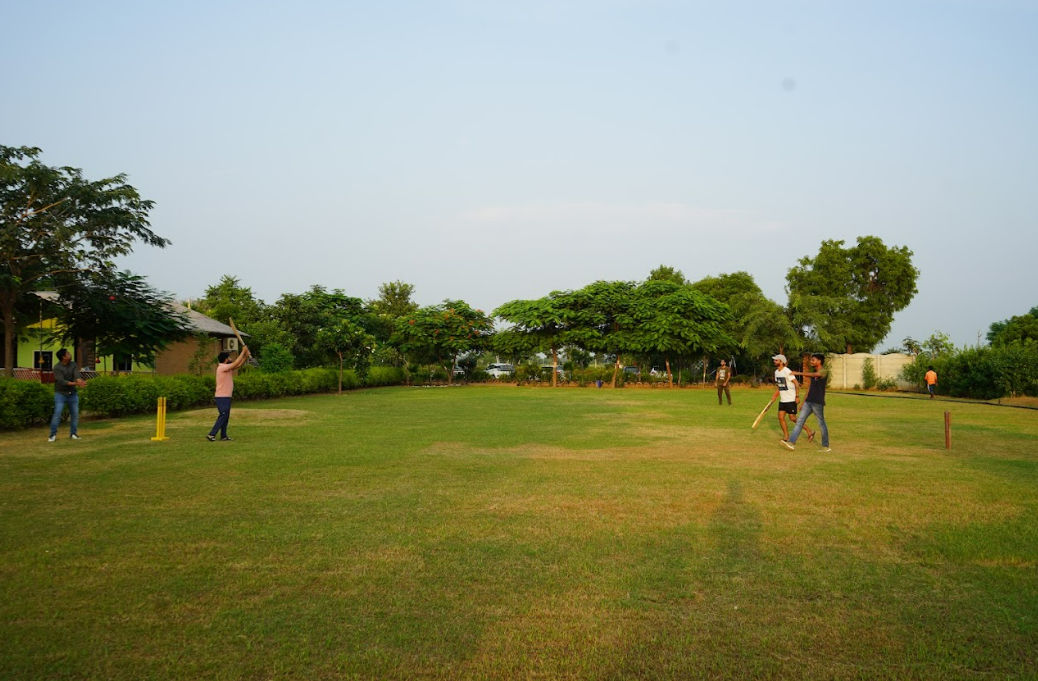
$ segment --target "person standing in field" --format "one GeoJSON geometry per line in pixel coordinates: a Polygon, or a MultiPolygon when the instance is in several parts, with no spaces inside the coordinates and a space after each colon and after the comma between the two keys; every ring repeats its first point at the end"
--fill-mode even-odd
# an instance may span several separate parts
{"type": "Polygon", "coordinates": [[[728,405],[732,404],[729,386],[731,375],[731,370],[727,365],[726,360],[722,359],[716,372],[715,383],[717,388],[718,404],[722,405],[722,391],[727,398],[728,405]]]}
{"type": "Polygon", "coordinates": [[[929,366],[928,370],[925,375],[925,380],[930,399],[935,399],[935,387],[937,383],[937,374],[933,366],[929,366]]]}
{"type": "Polygon", "coordinates": [[[56,353],[59,363],[54,366],[54,410],[50,425],[49,442],[55,442],[58,429],[65,407],[70,411],[70,438],[74,440],[80,439],[78,435],[78,421],[79,417],[78,398],[78,388],[86,386],[86,382],[82,378],[79,368],[66,348],[61,348],[56,353]]]}
{"type": "MultiPolygon", "coordinates": [[[[793,373],[787,366],[787,358],[782,354],[778,354],[772,357],[776,369],[774,374],[776,386],[772,399],[779,398],[778,419],[783,435],[782,442],[786,443],[789,437],[788,423],[793,423],[797,413],[799,385],[793,373]]],[[[814,436],[813,432],[807,429],[810,441],[814,436]]]]}
{"type": "Polygon", "coordinates": [[[219,353],[216,374],[215,402],[218,412],[218,416],[210,432],[206,436],[209,441],[215,441],[218,431],[222,442],[231,440],[227,433],[234,385],[234,374],[247,360],[250,354],[247,346],[243,346],[237,357],[232,360],[229,352],[224,351],[219,353]]]}
{"type": "MultiPolygon", "coordinates": [[[[793,431],[788,440],[782,443],[792,451],[802,429],[806,429],[806,420],[813,412],[817,418],[821,435],[822,452],[830,452],[828,429],[824,417],[825,394],[828,375],[828,371],[824,365],[825,355],[818,353],[813,353],[809,361],[812,372],[791,372],[810,379],[809,389],[793,431]]],[[[813,440],[813,434],[809,432],[809,441],[813,440]]]]}

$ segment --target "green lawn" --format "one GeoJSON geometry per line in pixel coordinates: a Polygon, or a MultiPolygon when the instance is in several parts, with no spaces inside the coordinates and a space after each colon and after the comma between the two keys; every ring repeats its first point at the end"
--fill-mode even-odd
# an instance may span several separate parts
{"type": "Polygon", "coordinates": [[[833,453],[802,440],[795,453],[781,448],[773,409],[757,432],[748,427],[771,391],[735,390],[735,406],[718,407],[712,390],[397,388],[234,405],[230,442],[205,442],[215,409],[169,414],[167,442],[151,442],[155,417],[83,422],[80,441],[46,442],[45,428],[0,435],[0,679],[1035,679],[1038,671],[1038,411],[955,402],[831,395],[827,409],[833,453]],[[953,449],[944,449],[943,413],[952,411],[953,449]]]}

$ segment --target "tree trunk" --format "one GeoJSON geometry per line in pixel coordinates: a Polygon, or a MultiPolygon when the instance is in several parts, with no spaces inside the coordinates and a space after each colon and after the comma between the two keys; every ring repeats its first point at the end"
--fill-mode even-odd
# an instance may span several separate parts
{"type": "Polygon", "coordinates": [[[14,352],[15,344],[15,334],[14,303],[13,298],[5,295],[0,303],[0,307],[2,307],[4,339],[3,357],[4,359],[4,372],[9,377],[13,377],[15,360],[14,352]]]}
{"type": "Polygon", "coordinates": [[[668,378],[669,387],[673,388],[673,378],[671,370],[670,362],[669,361],[669,357],[665,357],[665,362],[668,378]]]}
{"type": "Polygon", "coordinates": [[[703,359],[703,379],[702,383],[705,384],[706,382],[707,368],[707,364],[708,356],[704,354],[703,359]]]}
{"type": "Polygon", "coordinates": [[[557,388],[558,362],[558,355],[556,347],[552,347],[553,362],[552,381],[552,386],[557,388]]]}
{"type": "Polygon", "coordinates": [[[616,388],[616,383],[618,374],[620,370],[620,363],[621,357],[619,352],[616,357],[616,361],[614,365],[614,372],[612,377],[611,386],[612,388],[616,388]]]}
{"type": "Polygon", "coordinates": [[[340,362],[338,382],[338,394],[342,394],[343,368],[343,355],[341,352],[337,352],[340,362]]]}

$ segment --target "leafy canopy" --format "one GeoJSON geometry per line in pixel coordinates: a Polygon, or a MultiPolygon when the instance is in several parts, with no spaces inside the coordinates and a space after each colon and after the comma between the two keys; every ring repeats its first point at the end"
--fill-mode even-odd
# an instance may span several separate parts
{"type": "Polygon", "coordinates": [[[26,296],[57,277],[87,272],[113,272],[113,258],[130,253],[136,241],[161,248],[171,243],[150,230],[148,218],[153,202],[141,198],[136,189],[127,183],[125,174],[94,181],[87,180],[79,169],[68,167],[51,167],[38,160],[42,150],[34,147],[10,147],[0,145],[0,311],[3,315],[5,343],[4,364],[8,373],[14,373],[13,341],[17,325],[16,310],[25,303],[26,296]]]}
{"type": "Polygon", "coordinates": [[[858,237],[856,246],[844,248],[841,240],[824,240],[815,258],[803,257],[787,274],[787,290],[789,294],[789,307],[794,326],[804,338],[830,352],[852,352],[854,347],[864,351],[870,350],[888,334],[895,313],[905,308],[917,292],[916,281],[919,273],[912,263],[912,252],[906,247],[887,247],[877,236],[858,237]]]}

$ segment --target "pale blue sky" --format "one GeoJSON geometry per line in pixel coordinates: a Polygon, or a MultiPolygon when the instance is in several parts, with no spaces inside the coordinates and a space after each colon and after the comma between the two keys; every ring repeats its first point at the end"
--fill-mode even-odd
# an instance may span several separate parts
{"type": "Polygon", "coordinates": [[[816,254],[821,241],[870,234],[914,250],[920,290],[878,350],[943,329],[957,345],[974,344],[992,323],[1038,306],[1038,3],[1008,0],[724,2],[590,0],[507,2],[467,0],[415,2],[72,2],[0,0],[4,39],[0,44],[0,144],[41,146],[47,163],[80,167],[92,179],[124,171],[144,196],[157,202],[151,226],[174,243],[164,250],[141,247],[123,264],[179,298],[198,297],[224,274],[234,275],[268,303],[318,284],[370,299],[383,281],[410,281],[422,305],[459,297],[487,311],[511,299],[536,297],[603,279],[642,279],[658,264],[678,267],[690,278],[747,270],[770,298],[785,304],[785,273],[801,257],[816,254]]]}

